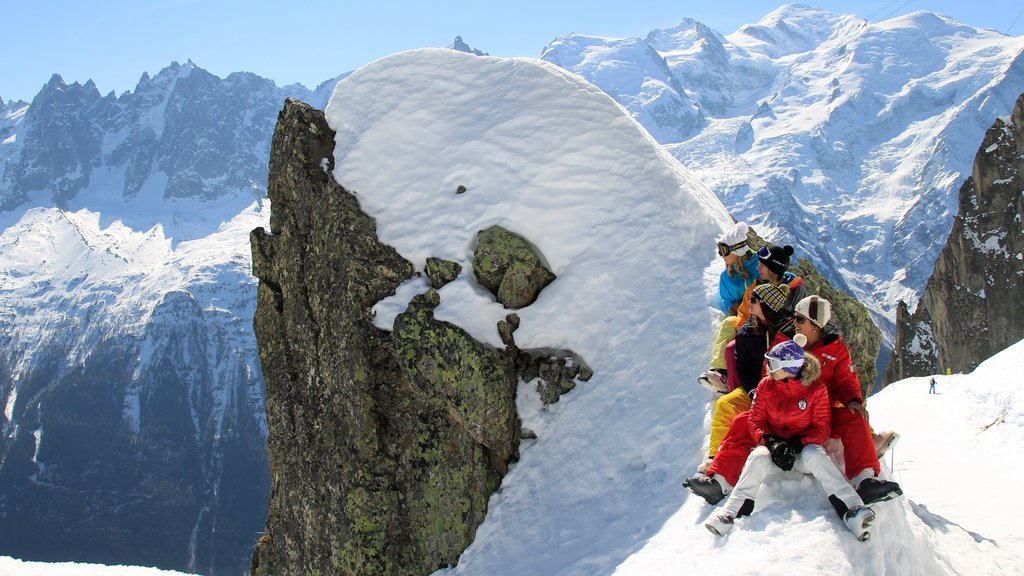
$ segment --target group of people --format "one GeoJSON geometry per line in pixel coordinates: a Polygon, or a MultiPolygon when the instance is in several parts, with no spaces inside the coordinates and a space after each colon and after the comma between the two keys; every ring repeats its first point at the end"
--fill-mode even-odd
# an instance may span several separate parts
{"type": "Polygon", "coordinates": [[[697,380],[719,395],[714,404],[707,458],[683,485],[713,506],[726,499],[723,510],[704,525],[715,535],[726,535],[738,518],[751,514],[761,482],[776,468],[812,474],[821,484],[836,512],[859,540],[868,540],[875,514],[868,505],[898,497],[903,492],[897,483],[880,478],[879,455],[898,437],[893,431],[873,436],[861,391],[859,378],[841,334],[832,317],[832,303],[817,295],[808,295],[802,279],[789,271],[792,246],[763,247],[756,252],[747,245],[748,227],[742,221],[718,240],[718,252],[726,264],[720,278],[720,308],[726,316],[716,337],[711,365],[697,380]],[[842,449],[843,470],[839,469],[824,448],[828,442],[838,442],[842,449]]]}

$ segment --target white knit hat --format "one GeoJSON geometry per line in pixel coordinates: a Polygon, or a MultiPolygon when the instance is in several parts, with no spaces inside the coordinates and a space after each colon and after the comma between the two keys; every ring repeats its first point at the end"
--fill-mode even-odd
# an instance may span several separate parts
{"type": "Polygon", "coordinates": [[[822,329],[828,323],[831,318],[831,305],[829,301],[816,295],[812,295],[804,298],[797,303],[794,310],[795,314],[799,314],[809,319],[822,329]]]}
{"type": "Polygon", "coordinates": [[[732,230],[725,232],[718,240],[718,244],[727,246],[731,249],[731,253],[738,256],[743,255],[747,249],[747,235],[749,228],[744,222],[737,222],[732,230]]]}

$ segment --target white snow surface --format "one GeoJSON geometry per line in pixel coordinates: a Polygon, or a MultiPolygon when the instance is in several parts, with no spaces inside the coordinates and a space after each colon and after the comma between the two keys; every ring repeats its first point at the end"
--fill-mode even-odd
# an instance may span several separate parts
{"type": "MultiPolygon", "coordinates": [[[[703,568],[733,574],[1019,574],[1024,545],[1011,529],[1003,488],[1024,482],[1024,468],[1003,463],[1019,461],[1022,403],[1005,385],[1024,358],[1024,345],[1016,345],[968,376],[943,377],[939,395],[927,395],[927,378],[898,382],[870,400],[876,429],[897,429],[904,437],[883,470],[905,484],[906,498],[875,505],[879,520],[871,543],[858,543],[838,520],[815,481],[801,476],[779,476],[768,481],[753,517],[740,521],[732,536],[719,540],[702,527],[716,509],[684,491],[679,482],[694,470],[706,445],[711,396],[694,382],[709,360],[711,335],[720,317],[712,302],[720,264],[713,251],[714,239],[729,222],[722,204],[608,96],[582,80],[540,60],[481,57],[446,50],[416,50],[376,61],[338,83],[325,112],[337,135],[335,179],[356,193],[364,210],[377,219],[379,236],[421,269],[429,255],[462,263],[463,275],[442,289],[437,316],[498,347],[495,322],[509,313],[471,279],[470,265],[476,232],[496,223],[519,233],[536,246],[558,277],[533,305],[516,311],[523,323],[514,336],[521,348],[571,348],[594,369],[595,376],[546,409],[541,406],[532,383],[520,383],[518,402],[524,426],[538,432],[539,439],[522,443],[521,456],[490,501],[488,516],[457,566],[437,574],[554,575],[699,573],[703,568]],[[978,420],[1001,423],[980,432],[978,420]],[[962,483],[947,482],[961,468],[962,483]]],[[[387,327],[407,300],[427,286],[418,278],[378,307],[377,325],[387,327]]]]}
{"type": "Polygon", "coordinates": [[[162,570],[155,568],[131,566],[111,566],[95,564],[65,562],[51,563],[23,561],[0,555],[0,576],[180,576],[186,576],[184,572],[162,570]]]}

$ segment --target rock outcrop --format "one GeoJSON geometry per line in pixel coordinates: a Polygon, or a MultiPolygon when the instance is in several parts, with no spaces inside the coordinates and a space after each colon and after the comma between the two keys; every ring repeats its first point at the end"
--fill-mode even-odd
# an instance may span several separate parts
{"type": "Polygon", "coordinates": [[[332,163],[334,138],[321,112],[296,101],[287,101],[273,138],[268,191],[273,205],[270,234],[259,228],[251,234],[254,274],[260,278],[255,328],[266,384],[272,490],[266,531],[254,553],[252,573],[278,576],[318,574],[426,574],[457,561],[485,515],[488,499],[517,453],[520,432],[514,402],[517,381],[513,357],[478,343],[457,327],[432,319],[438,296],[433,290],[418,297],[396,321],[393,334],[373,326],[370,308],[414,274],[413,265],[377,239],[375,222],[361,211],[354,195],[337,184],[320,163],[332,163]]]}
{"type": "MultiPolygon", "coordinates": [[[[272,143],[268,192],[273,205],[269,233],[261,228],[252,231],[253,272],[260,280],[254,325],[266,384],[269,458],[272,483],[267,525],[252,558],[252,574],[280,576],[318,574],[361,575],[425,574],[456,563],[485,517],[488,500],[517,456],[522,432],[514,401],[521,372],[540,371],[538,389],[555,390],[544,398],[551,403],[591,372],[571,351],[539,352],[520,351],[511,337],[519,321],[511,314],[500,331],[507,347],[499,350],[481,343],[457,326],[433,318],[441,297],[433,287],[413,299],[388,332],[373,325],[371,308],[415,274],[413,265],[377,239],[375,221],[360,210],[356,197],[333,180],[330,170],[335,142],[322,112],[289,99],[279,117],[272,143]]],[[[459,264],[430,257],[425,267],[435,288],[462,274],[459,264]]]]}
{"type": "Polygon", "coordinates": [[[886,373],[886,381],[945,372],[970,372],[983,360],[1024,338],[1024,308],[1021,304],[1021,289],[1024,278],[1024,226],[1022,222],[1024,197],[1024,97],[1023,93],[1017,100],[1011,118],[998,118],[986,134],[975,158],[973,173],[960,188],[959,209],[945,247],[940,254],[922,297],[913,312],[902,302],[897,311],[895,352],[886,373]]]}

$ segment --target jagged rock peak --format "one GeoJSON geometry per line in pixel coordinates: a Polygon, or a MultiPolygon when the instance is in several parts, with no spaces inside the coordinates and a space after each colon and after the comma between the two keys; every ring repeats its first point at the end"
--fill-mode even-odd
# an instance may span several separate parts
{"type": "Polygon", "coordinates": [[[1024,93],[1018,97],[1011,117],[997,119],[987,132],[975,158],[972,175],[960,186],[959,210],[945,246],[942,250],[920,301],[913,311],[902,305],[897,310],[896,343],[894,355],[887,371],[886,381],[943,372],[970,372],[983,360],[1024,338],[1024,307],[1019,305],[1021,285],[1024,281],[1024,233],[1021,223],[1024,212],[1024,162],[1024,97],[1024,93]]]}
{"type": "Polygon", "coordinates": [[[489,54],[476,49],[471,48],[469,45],[464,42],[461,36],[456,36],[452,46],[450,47],[454,50],[473,54],[479,56],[488,56],[489,54]]]}
{"type": "Polygon", "coordinates": [[[427,574],[456,562],[483,520],[489,498],[518,454],[520,427],[515,405],[517,382],[514,355],[479,343],[461,329],[432,317],[440,297],[434,289],[416,297],[395,320],[393,333],[373,326],[371,307],[414,274],[413,266],[376,237],[376,222],[361,210],[354,194],[337,184],[321,164],[333,158],[334,136],[321,111],[289,98],[282,109],[272,143],[268,187],[273,209],[269,233],[261,228],[252,231],[253,273],[260,279],[254,324],[266,384],[269,457],[273,483],[266,530],[253,555],[253,575],[358,574],[362,575],[427,574]]]}

